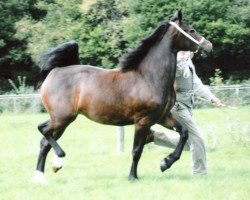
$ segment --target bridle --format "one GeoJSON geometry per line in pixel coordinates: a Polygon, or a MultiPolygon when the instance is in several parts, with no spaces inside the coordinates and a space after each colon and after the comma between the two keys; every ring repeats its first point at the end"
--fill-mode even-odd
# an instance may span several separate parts
{"type": "Polygon", "coordinates": [[[178,25],[174,22],[172,21],[170,21],[169,24],[173,25],[173,26],[188,38],[192,41],[198,45],[198,47],[195,53],[199,51],[200,48],[205,39],[203,36],[202,39],[199,41],[195,39],[188,34],[178,25]]]}

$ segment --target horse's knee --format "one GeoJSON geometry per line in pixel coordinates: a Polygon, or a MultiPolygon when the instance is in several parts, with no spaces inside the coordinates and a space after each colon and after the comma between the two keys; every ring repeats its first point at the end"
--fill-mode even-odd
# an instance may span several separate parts
{"type": "Polygon", "coordinates": [[[181,126],[178,126],[176,130],[180,135],[180,139],[183,139],[181,140],[186,141],[188,138],[189,137],[188,130],[186,127],[179,125],[181,126]]]}
{"type": "Polygon", "coordinates": [[[46,138],[42,138],[40,142],[40,147],[42,148],[48,146],[46,145],[50,145],[49,144],[46,138]]]}
{"type": "Polygon", "coordinates": [[[38,125],[38,129],[40,132],[41,134],[42,132],[42,135],[46,136],[50,130],[49,123],[49,121],[45,121],[47,122],[44,122],[38,125]]]}
{"type": "Polygon", "coordinates": [[[41,134],[42,132],[43,134],[43,124],[39,124],[38,127],[37,127],[41,134]]]}

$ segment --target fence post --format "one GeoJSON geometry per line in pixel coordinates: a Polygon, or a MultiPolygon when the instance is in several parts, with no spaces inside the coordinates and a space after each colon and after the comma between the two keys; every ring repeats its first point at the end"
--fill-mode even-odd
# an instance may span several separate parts
{"type": "Polygon", "coordinates": [[[118,126],[117,129],[117,152],[118,154],[122,154],[124,151],[124,127],[122,126],[118,126]]]}
{"type": "Polygon", "coordinates": [[[239,89],[240,85],[236,85],[236,94],[237,98],[239,94],[239,89]]]}
{"type": "Polygon", "coordinates": [[[236,103],[239,104],[240,103],[239,100],[239,93],[240,85],[236,85],[235,91],[236,97],[236,103]]]}
{"type": "Polygon", "coordinates": [[[16,98],[13,98],[13,112],[16,112],[17,108],[16,103],[16,98]]]}

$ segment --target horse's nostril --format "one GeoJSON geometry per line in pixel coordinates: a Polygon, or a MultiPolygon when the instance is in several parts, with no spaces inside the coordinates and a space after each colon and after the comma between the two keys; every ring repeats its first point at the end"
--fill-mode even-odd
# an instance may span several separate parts
{"type": "Polygon", "coordinates": [[[209,45],[205,45],[203,48],[204,51],[208,53],[211,53],[213,49],[213,48],[212,44],[207,44],[209,45]]]}

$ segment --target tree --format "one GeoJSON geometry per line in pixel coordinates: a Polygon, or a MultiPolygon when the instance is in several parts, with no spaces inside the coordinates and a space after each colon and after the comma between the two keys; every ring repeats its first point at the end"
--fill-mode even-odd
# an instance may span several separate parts
{"type": "Polygon", "coordinates": [[[26,54],[26,47],[27,43],[26,40],[21,40],[16,37],[16,32],[15,23],[21,19],[25,14],[29,13],[32,18],[38,19],[45,14],[45,11],[39,11],[33,6],[36,0],[25,0],[21,1],[15,0],[5,0],[0,2],[0,36],[0,85],[1,89],[11,88],[7,81],[8,78],[13,78],[18,76],[16,74],[25,75],[31,71],[32,61],[29,55],[26,54]]]}
{"type": "Polygon", "coordinates": [[[245,75],[240,78],[245,78],[249,77],[249,70],[250,63],[249,61],[250,45],[246,45],[250,43],[250,30],[249,26],[250,22],[250,17],[248,13],[250,12],[250,1],[246,0],[223,0],[219,1],[211,0],[195,0],[191,2],[182,0],[181,4],[184,8],[185,15],[185,19],[191,23],[211,41],[212,41],[214,48],[213,57],[208,60],[203,60],[199,59],[198,62],[203,70],[200,70],[204,77],[213,75],[211,69],[209,72],[207,69],[212,67],[215,68],[220,68],[226,78],[233,75],[233,71],[237,71],[237,75],[241,69],[245,75]],[[247,68],[248,70],[248,74],[245,73],[247,68]],[[205,63],[208,62],[209,66],[205,63]]]}
{"type": "Polygon", "coordinates": [[[222,70],[224,77],[228,78],[233,75],[235,76],[233,72],[237,70],[237,74],[239,74],[241,69],[242,73],[236,78],[248,78],[250,74],[249,66],[250,66],[249,56],[250,50],[250,30],[249,26],[250,22],[250,1],[246,0],[223,0],[219,1],[215,0],[176,0],[168,1],[160,0],[156,1],[152,0],[143,0],[145,1],[136,0],[128,1],[127,8],[129,11],[129,22],[131,25],[124,32],[124,36],[129,44],[134,44],[135,38],[139,38],[147,33],[151,32],[153,27],[154,27],[160,22],[170,18],[174,10],[182,8],[184,20],[195,27],[195,29],[203,35],[213,43],[214,49],[213,56],[205,59],[198,56],[195,57],[195,63],[198,65],[197,70],[202,77],[209,77],[214,75],[215,68],[219,68],[222,70]]]}
{"type": "Polygon", "coordinates": [[[97,1],[94,3],[86,5],[80,0],[67,1],[57,0],[52,3],[45,3],[41,1],[38,2],[38,8],[47,10],[47,14],[43,21],[38,21],[28,18],[24,18],[18,23],[17,27],[19,31],[19,38],[28,39],[29,43],[28,47],[28,51],[32,56],[34,60],[44,50],[50,47],[69,40],[74,39],[78,42],[80,47],[79,50],[81,62],[85,64],[89,64],[111,68],[118,64],[118,58],[122,55],[123,45],[124,45],[121,39],[121,33],[123,28],[119,22],[120,19],[125,15],[115,0],[97,1]]]}
{"type": "Polygon", "coordinates": [[[195,29],[212,42],[214,46],[214,51],[213,56],[206,59],[196,56],[195,61],[198,73],[208,80],[208,78],[214,75],[215,68],[220,68],[223,76],[227,78],[233,75],[235,70],[240,76],[240,78],[248,78],[250,72],[249,68],[250,18],[250,2],[246,0],[157,0],[73,0],[69,1],[59,0],[6,0],[0,2],[0,70],[1,88],[3,78],[16,77],[19,75],[26,75],[28,84],[35,84],[39,76],[38,69],[35,63],[39,54],[46,49],[69,40],[74,39],[79,43],[80,57],[81,63],[85,64],[89,64],[106,68],[112,68],[118,66],[119,58],[130,48],[134,48],[138,40],[149,34],[157,25],[170,19],[174,11],[181,8],[184,16],[184,20],[190,24],[194,25],[195,29]]]}

